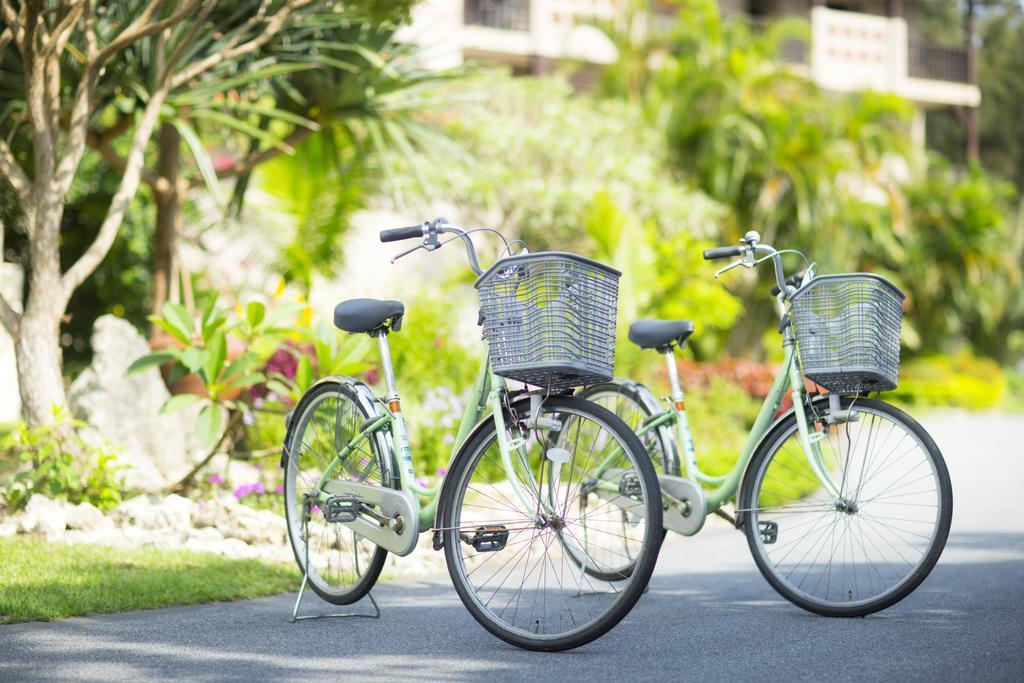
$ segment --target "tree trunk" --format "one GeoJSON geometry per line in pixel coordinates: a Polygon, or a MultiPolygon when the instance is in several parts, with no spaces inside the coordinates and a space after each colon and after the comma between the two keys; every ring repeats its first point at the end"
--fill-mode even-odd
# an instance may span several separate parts
{"type": "Polygon", "coordinates": [[[54,422],[53,408],[66,406],[66,395],[62,371],[62,358],[59,329],[64,306],[61,294],[59,251],[59,228],[63,213],[63,198],[56,190],[46,191],[46,199],[39,202],[32,213],[36,220],[32,230],[33,238],[29,241],[30,263],[28,295],[15,342],[15,352],[23,416],[30,427],[54,422]]]}
{"type": "Polygon", "coordinates": [[[171,292],[175,270],[174,266],[177,238],[182,224],[181,203],[182,192],[180,186],[180,134],[174,126],[165,122],[161,127],[158,139],[158,176],[167,181],[166,191],[158,192],[156,199],[156,220],[154,240],[154,290],[152,312],[159,315],[171,292]]]}

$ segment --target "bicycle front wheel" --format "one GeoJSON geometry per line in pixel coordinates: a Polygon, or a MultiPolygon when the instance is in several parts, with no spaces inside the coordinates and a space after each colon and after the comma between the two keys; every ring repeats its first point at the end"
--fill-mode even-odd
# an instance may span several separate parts
{"type": "MultiPolygon", "coordinates": [[[[909,595],[931,571],[945,546],[952,514],[952,493],[948,472],[940,451],[925,430],[907,414],[882,401],[858,398],[842,400],[842,408],[854,410],[857,421],[828,425],[820,439],[821,465],[838,490],[838,496],[827,492],[801,446],[795,416],[791,414],[752,458],[741,494],[741,508],[749,546],[761,573],[780,594],[800,607],[825,616],[842,617],[862,616],[887,608],[909,595]]],[[[819,417],[828,417],[827,405],[818,402],[814,409],[819,417]]]]}
{"type": "Polygon", "coordinates": [[[661,541],[662,515],[659,484],[644,447],[624,423],[607,410],[589,402],[567,396],[545,399],[535,428],[528,427],[529,401],[515,402],[505,415],[506,437],[513,445],[511,474],[503,464],[493,423],[469,439],[460,451],[448,476],[455,481],[442,502],[442,530],[448,569],[459,596],[476,620],[500,639],[523,648],[544,651],[568,650],[596,639],[620,622],[637,602],[652,574],[661,541]],[[630,551],[631,575],[607,582],[583,572],[572,554],[585,555],[594,566],[601,566],[602,559],[588,555],[596,549],[620,555],[624,540],[630,551]],[[564,432],[557,439],[550,432],[564,432]]]}

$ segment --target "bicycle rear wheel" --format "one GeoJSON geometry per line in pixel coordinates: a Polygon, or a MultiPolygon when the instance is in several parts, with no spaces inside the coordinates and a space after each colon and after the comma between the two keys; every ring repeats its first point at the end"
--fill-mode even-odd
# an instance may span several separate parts
{"type": "MultiPolygon", "coordinates": [[[[791,414],[752,458],[741,494],[741,510],[749,546],[761,573],[780,594],[800,607],[825,616],[845,617],[862,616],[887,608],[909,595],[931,571],[945,546],[952,514],[952,493],[948,472],[940,451],[925,430],[907,414],[881,400],[843,399],[843,409],[852,407],[859,420],[830,426],[820,442],[823,464],[840,491],[838,498],[827,493],[801,448],[795,416],[791,414]]],[[[827,415],[827,404],[814,404],[819,416],[827,415]]]]}
{"type": "MultiPolygon", "coordinates": [[[[358,601],[371,589],[379,576],[386,558],[386,551],[342,524],[328,522],[314,499],[317,484],[335,456],[359,431],[362,424],[372,416],[354,387],[345,382],[326,380],[317,384],[304,395],[295,411],[287,439],[284,486],[285,514],[289,539],[297,564],[308,573],[310,587],[325,601],[341,605],[358,601]]],[[[390,467],[383,448],[372,435],[348,453],[331,476],[335,478],[388,487],[390,467]]]]}
{"type": "MultiPolygon", "coordinates": [[[[633,431],[638,432],[646,421],[662,411],[655,397],[643,385],[618,380],[591,386],[579,393],[579,397],[593,402],[611,411],[633,431]]],[[[618,551],[622,556],[617,563],[606,552],[600,567],[588,561],[588,557],[598,557],[603,554],[597,549],[586,548],[590,535],[585,528],[581,538],[586,552],[577,554],[571,544],[566,549],[588,575],[606,581],[620,580],[632,574],[634,564],[625,533],[620,540],[618,551]]],[[[661,426],[638,435],[650,458],[656,474],[680,475],[679,460],[671,430],[667,427],[661,426]]],[[[628,524],[627,516],[623,514],[619,524],[628,524]]],[[[662,540],[667,532],[662,529],[662,540]]]]}
{"type": "MultiPolygon", "coordinates": [[[[493,422],[476,433],[461,449],[448,475],[453,480],[440,504],[446,561],[455,588],[472,615],[493,634],[509,643],[531,650],[554,651],[574,648],[596,639],[620,622],[636,603],[650,579],[660,546],[662,526],[659,483],[643,446],[623,422],[601,406],[571,397],[550,397],[543,402],[541,417],[560,421],[560,429],[528,429],[525,422],[530,413],[528,400],[514,404],[505,416],[508,440],[521,443],[524,456],[512,451],[514,475],[531,492],[525,503],[516,493],[503,466],[493,422]],[[586,574],[565,547],[570,544],[581,555],[601,544],[585,544],[580,537],[585,527],[590,535],[609,539],[604,550],[617,554],[625,534],[635,570],[621,581],[602,581],[586,574]],[[570,430],[569,438],[552,439],[550,431],[570,430]],[[630,519],[624,534],[618,527],[624,513],[630,519]]],[[[601,558],[589,558],[595,566],[601,566],[601,558]]]]}

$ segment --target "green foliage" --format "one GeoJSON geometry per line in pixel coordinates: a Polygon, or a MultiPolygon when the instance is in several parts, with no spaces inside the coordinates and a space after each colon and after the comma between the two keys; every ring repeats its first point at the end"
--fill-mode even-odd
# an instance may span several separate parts
{"type": "Polygon", "coordinates": [[[211,554],[151,548],[129,549],[92,545],[51,544],[25,537],[0,538],[0,555],[5,559],[0,565],[0,622],[51,620],[86,614],[104,613],[251,598],[294,590],[299,578],[294,564],[271,564],[253,560],[232,560],[211,554]]]}
{"type": "Polygon", "coordinates": [[[121,502],[121,486],[119,472],[124,468],[116,464],[117,456],[107,446],[90,444],[75,432],[87,426],[80,421],[69,418],[64,410],[55,407],[53,423],[33,428],[20,424],[0,440],[0,451],[16,455],[22,463],[22,468],[14,474],[11,482],[0,491],[7,505],[15,510],[24,506],[33,494],[42,494],[51,498],[64,499],[74,503],[88,502],[103,510],[111,509],[121,502]]]}
{"type": "Polygon", "coordinates": [[[624,102],[601,99],[575,92],[564,78],[512,78],[507,72],[491,70],[451,85],[443,95],[453,103],[443,113],[440,130],[462,148],[461,163],[451,163],[424,170],[429,184],[441,188],[430,195],[435,202],[438,194],[459,207],[461,224],[494,226],[512,237],[524,238],[532,250],[563,249],[591,252],[596,245],[585,229],[586,207],[607,201],[620,213],[648,229],[686,229],[697,234],[712,234],[719,207],[666,171],[664,145],[658,130],[647,124],[638,106],[624,102]]]}
{"type": "Polygon", "coordinates": [[[990,360],[973,356],[968,353],[959,353],[951,356],[926,356],[906,364],[901,368],[899,388],[885,395],[887,399],[895,400],[917,407],[951,407],[978,410],[995,408],[1001,405],[1007,386],[1007,381],[999,365],[990,360]]]}
{"type": "Polygon", "coordinates": [[[1009,410],[1019,412],[1024,412],[1024,371],[1019,370],[1009,370],[1005,372],[1006,386],[1005,398],[1003,407],[1009,410]]]}
{"type": "Polygon", "coordinates": [[[885,268],[896,282],[910,294],[909,311],[905,325],[920,339],[919,350],[929,353],[947,351],[965,339],[970,341],[976,351],[1004,360],[1009,350],[1010,333],[1024,322],[1024,305],[1019,294],[1024,278],[1022,267],[1024,256],[1024,224],[1014,225],[1008,218],[1014,188],[1007,183],[995,180],[976,167],[965,173],[958,173],[939,159],[933,159],[924,177],[906,189],[912,231],[897,237],[901,249],[878,248],[873,255],[876,264],[885,268]]]}
{"type": "Polygon", "coordinates": [[[329,146],[329,136],[317,135],[298,147],[293,154],[279,157],[258,167],[253,179],[253,189],[248,195],[249,210],[244,225],[245,230],[257,229],[268,238],[260,248],[264,260],[277,274],[309,291],[314,274],[333,272],[342,265],[344,252],[337,245],[350,228],[350,215],[364,206],[369,183],[362,158],[356,148],[341,141],[329,146]]]}
{"type": "Polygon", "coordinates": [[[129,374],[151,367],[172,363],[169,380],[171,384],[190,373],[201,381],[201,393],[186,393],[173,396],[161,407],[161,412],[172,412],[194,404],[202,404],[197,423],[198,436],[205,447],[212,448],[223,433],[226,411],[234,409],[249,410],[245,403],[237,400],[241,393],[267,380],[260,368],[285,335],[293,330],[288,325],[305,306],[301,304],[283,304],[268,312],[264,304],[257,301],[251,302],[232,320],[212,297],[196,319],[180,304],[166,303],[162,316],[152,316],[151,321],[172,337],[175,343],[135,360],[129,368],[129,374]],[[231,360],[227,357],[229,340],[232,336],[242,342],[246,349],[231,360]]]}
{"type": "MultiPolygon", "coordinates": [[[[976,168],[961,174],[937,157],[924,166],[912,153],[908,134],[911,105],[897,97],[870,92],[849,96],[830,95],[785,63],[779,52],[788,41],[807,41],[807,27],[800,21],[777,22],[762,33],[740,15],[723,20],[713,0],[683,0],[677,23],[668,29],[616,32],[621,49],[649,70],[642,78],[614,66],[605,75],[604,91],[639,102],[648,121],[664,132],[675,168],[726,211],[712,234],[719,243],[731,243],[749,229],[759,230],[765,242],[802,250],[819,263],[818,273],[866,270],[885,274],[911,295],[903,340],[912,354],[955,350],[966,340],[976,351],[1004,361],[1013,359],[1015,340],[1012,334],[1024,321],[1024,303],[1018,295],[1024,261],[1024,214],[1014,219],[1013,189],[976,168]]],[[[729,350],[735,354],[762,353],[764,333],[774,321],[766,294],[771,274],[766,267],[755,277],[730,279],[743,302],[743,314],[729,336],[729,350]]],[[[674,294],[686,285],[668,277],[657,289],[674,294]]],[[[661,233],[657,250],[663,254],[674,252],[661,233]]],[[[709,306],[700,311],[721,311],[735,317],[735,309],[709,306]]],[[[700,315],[677,310],[673,315],[701,319],[700,315]]],[[[669,273],[694,273],[692,268],[669,269],[669,273]]]]}
{"type": "Polygon", "coordinates": [[[271,451],[273,456],[279,456],[280,450],[284,443],[286,432],[284,415],[276,411],[253,410],[252,417],[245,426],[244,445],[248,452],[261,452],[271,451]]]}
{"type": "Polygon", "coordinates": [[[1024,7],[1017,0],[995,0],[984,14],[979,32],[981,45],[978,56],[978,78],[983,95],[980,111],[980,147],[981,157],[986,167],[1015,182],[1017,188],[1024,188],[1024,119],[1019,115],[1024,108],[1024,7]]]}
{"type": "MultiPolygon", "coordinates": [[[[702,321],[702,339],[713,345],[711,330],[726,328],[739,310],[733,296],[719,287],[708,287],[708,266],[691,267],[699,258],[700,241],[694,235],[712,235],[723,209],[673,175],[667,168],[665,147],[658,129],[647,122],[639,105],[574,93],[566,81],[558,78],[511,78],[505,72],[492,71],[449,87],[448,97],[459,104],[446,112],[442,131],[458,142],[472,162],[439,166],[430,181],[441,186],[443,197],[460,207],[462,224],[493,225],[511,237],[523,237],[533,251],[552,249],[577,251],[607,263],[624,272],[620,284],[620,335],[624,338],[629,322],[646,315],[665,315],[685,307],[684,315],[702,321]]],[[[620,339],[619,372],[639,366],[636,348],[620,339]]]]}

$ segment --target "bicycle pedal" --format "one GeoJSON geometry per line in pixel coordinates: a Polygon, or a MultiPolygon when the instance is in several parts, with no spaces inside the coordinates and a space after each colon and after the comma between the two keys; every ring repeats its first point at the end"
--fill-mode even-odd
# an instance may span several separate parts
{"type": "Polygon", "coordinates": [[[339,523],[352,522],[357,518],[360,507],[360,503],[356,498],[349,496],[332,496],[327,499],[323,507],[323,512],[325,520],[330,523],[339,523]]]}
{"type": "Polygon", "coordinates": [[[477,528],[472,536],[465,534],[460,535],[464,543],[471,546],[480,553],[498,551],[504,549],[507,543],[509,534],[507,528],[503,525],[495,525],[493,526],[482,526],[477,528]]]}
{"type": "Polygon", "coordinates": [[[772,544],[777,541],[778,533],[778,524],[773,521],[760,521],[758,524],[758,529],[761,539],[764,544],[772,544]]]}

